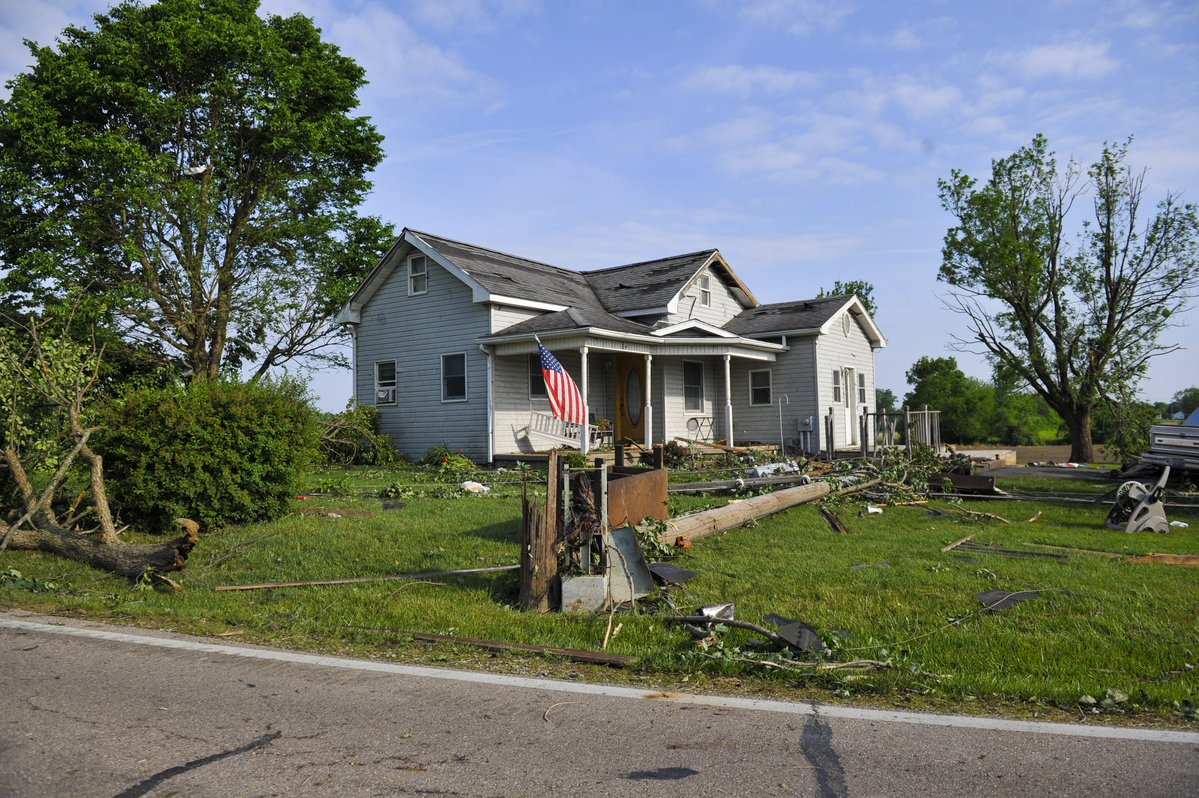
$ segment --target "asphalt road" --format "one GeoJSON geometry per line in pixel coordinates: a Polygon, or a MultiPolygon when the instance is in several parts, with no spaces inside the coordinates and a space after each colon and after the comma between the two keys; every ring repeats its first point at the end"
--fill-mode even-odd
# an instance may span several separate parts
{"type": "Polygon", "coordinates": [[[430,795],[507,796],[799,795],[835,798],[850,796],[1199,796],[1199,733],[1115,729],[895,713],[830,706],[650,693],[639,690],[314,656],[18,613],[0,613],[0,796],[355,796],[430,795]]]}

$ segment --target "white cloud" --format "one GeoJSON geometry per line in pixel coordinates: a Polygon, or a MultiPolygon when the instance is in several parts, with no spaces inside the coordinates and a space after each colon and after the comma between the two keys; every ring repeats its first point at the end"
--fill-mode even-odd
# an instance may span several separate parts
{"type": "Polygon", "coordinates": [[[1104,76],[1117,68],[1120,63],[1109,55],[1109,45],[1105,43],[1076,41],[1033,47],[1016,54],[1014,58],[1015,65],[1025,78],[1034,80],[1048,78],[1071,79],[1090,79],[1104,76]]]}
{"type": "Polygon", "coordinates": [[[804,35],[816,30],[830,30],[835,28],[854,11],[852,6],[844,2],[816,0],[755,0],[740,10],[740,16],[748,21],[765,26],[776,27],[796,35],[804,35]]]}
{"type": "Polygon", "coordinates": [[[911,116],[917,118],[926,118],[961,110],[963,103],[962,92],[958,87],[944,84],[938,85],[928,85],[907,77],[903,77],[896,81],[889,89],[889,93],[893,100],[911,116]]]}
{"type": "Polygon", "coordinates": [[[499,92],[498,87],[492,79],[471,69],[455,54],[419,36],[404,19],[382,5],[372,4],[353,14],[333,18],[324,25],[327,36],[366,69],[369,86],[365,91],[375,98],[424,97],[452,100],[468,100],[496,103],[499,92]]]}
{"type": "Polygon", "coordinates": [[[760,66],[727,65],[700,69],[684,81],[684,86],[693,90],[747,96],[758,92],[776,94],[814,88],[820,82],[812,72],[798,70],[788,70],[766,65],[760,66]]]}
{"type": "Polygon", "coordinates": [[[512,18],[533,12],[539,8],[538,0],[412,0],[409,4],[413,17],[439,30],[493,30],[497,23],[497,19],[512,18]]]}

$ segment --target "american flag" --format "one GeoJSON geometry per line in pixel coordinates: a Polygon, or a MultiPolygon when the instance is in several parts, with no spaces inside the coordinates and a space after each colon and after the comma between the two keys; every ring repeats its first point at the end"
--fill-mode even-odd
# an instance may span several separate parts
{"type": "Polygon", "coordinates": [[[538,347],[544,380],[546,385],[551,410],[554,416],[560,420],[582,424],[586,423],[587,411],[584,400],[576,384],[549,350],[538,341],[538,347]]]}

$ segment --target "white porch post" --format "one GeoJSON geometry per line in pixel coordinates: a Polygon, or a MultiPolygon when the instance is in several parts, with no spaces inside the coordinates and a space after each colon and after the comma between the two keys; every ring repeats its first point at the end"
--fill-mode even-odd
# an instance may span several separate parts
{"type": "Polygon", "coordinates": [[[589,451],[589,415],[588,410],[589,406],[588,391],[588,347],[584,346],[580,348],[581,360],[581,392],[584,405],[584,422],[581,426],[580,435],[580,452],[585,457],[589,451]]]}
{"type": "Polygon", "coordinates": [[[645,445],[646,449],[652,448],[653,442],[652,430],[652,355],[646,353],[645,358],[646,368],[644,398],[645,440],[645,445]]]}
{"type": "Polygon", "coordinates": [[[725,403],[725,421],[727,437],[727,445],[731,447],[734,446],[733,424],[733,414],[731,396],[731,355],[726,353],[723,357],[724,361],[725,403]]]}

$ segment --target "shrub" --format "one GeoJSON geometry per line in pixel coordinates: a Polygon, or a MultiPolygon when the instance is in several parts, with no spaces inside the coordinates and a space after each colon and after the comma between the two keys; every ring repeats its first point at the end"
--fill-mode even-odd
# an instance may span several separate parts
{"type": "Polygon", "coordinates": [[[402,458],[388,436],[381,434],[378,429],[378,410],[375,406],[363,405],[349,408],[339,414],[325,413],[320,416],[320,457],[326,465],[392,465],[402,458]]]}
{"type": "Polygon", "coordinates": [[[109,405],[99,446],[105,462],[112,500],[123,520],[147,531],[167,531],[176,517],[189,517],[209,528],[277,518],[286,512],[303,469],[311,462],[318,437],[314,411],[292,392],[264,385],[213,382],[194,386],[136,389],[109,405]]]}
{"type": "Polygon", "coordinates": [[[444,473],[455,474],[477,471],[476,464],[460,452],[444,446],[430,448],[419,462],[420,465],[428,467],[444,473]]]}

